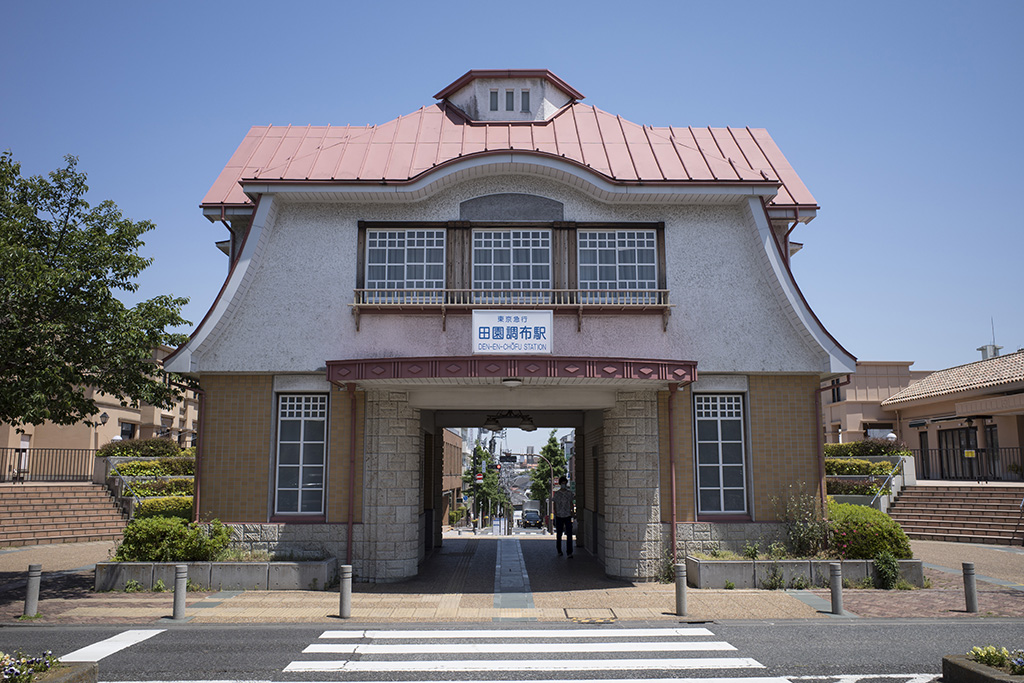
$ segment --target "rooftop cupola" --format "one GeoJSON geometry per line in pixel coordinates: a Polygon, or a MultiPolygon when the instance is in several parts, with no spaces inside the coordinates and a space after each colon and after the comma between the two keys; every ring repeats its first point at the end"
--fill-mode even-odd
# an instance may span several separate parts
{"type": "Polygon", "coordinates": [[[568,104],[585,97],[548,70],[471,70],[435,95],[436,99],[446,101],[460,110],[472,121],[543,121],[548,119],[568,104]]]}

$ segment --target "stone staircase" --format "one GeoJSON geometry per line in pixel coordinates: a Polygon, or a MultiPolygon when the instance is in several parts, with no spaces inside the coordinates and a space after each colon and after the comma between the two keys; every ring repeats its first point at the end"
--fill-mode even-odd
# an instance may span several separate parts
{"type": "Polygon", "coordinates": [[[49,544],[120,539],[127,520],[104,485],[96,484],[30,484],[23,485],[0,485],[0,547],[49,544]]]}
{"type": "Polygon", "coordinates": [[[909,538],[942,541],[993,544],[1020,544],[1024,531],[1024,521],[1013,534],[1020,518],[1024,486],[970,484],[965,482],[939,485],[925,483],[907,487],[902,491],[888,511],[889,515],[900,524],[909,538]]]}

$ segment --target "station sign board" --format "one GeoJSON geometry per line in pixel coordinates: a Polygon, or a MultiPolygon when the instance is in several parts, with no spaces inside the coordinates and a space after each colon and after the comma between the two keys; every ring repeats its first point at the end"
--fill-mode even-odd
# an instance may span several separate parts
{"type": "Polygon", "coordinates": [[[472,314],[472,345],[474,354],[531,355],[552,353],[551,349],[553,321],[553,312],[549,310],[474,310],[472,314]]]}

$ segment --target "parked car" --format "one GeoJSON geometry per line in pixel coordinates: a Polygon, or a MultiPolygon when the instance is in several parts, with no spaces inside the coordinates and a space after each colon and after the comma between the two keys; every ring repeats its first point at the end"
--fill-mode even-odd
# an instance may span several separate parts
{"type": "Polygon", "coordinates": [[[543,520],[539,512],[535,510],[524,510],[522,517],[522,526],[525,528],[534,527],[539,528],[543,528],[543,520]]]}

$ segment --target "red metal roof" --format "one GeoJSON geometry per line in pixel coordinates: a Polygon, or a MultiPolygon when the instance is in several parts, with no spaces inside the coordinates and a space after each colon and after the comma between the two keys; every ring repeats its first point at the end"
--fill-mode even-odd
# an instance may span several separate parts
{"type": "Polygon", "coordinates": [[[586,168],[615,184],[724,184],[744,182],[781,184],[777,195],[768,205],[775,207],[817,208],[816,202],[765,129],[652,127],[636,124],[592,106],[573,101],[548,121],[471,122],[456,108],[441,102],[377,126],[256,126],[251,129],[201,203],[208,208],[252,204],[239,186],[241,181],[272,182],[400,183],[413,181],[436,168],[459,159],[511,150],[562,159],[586,168]]]}

